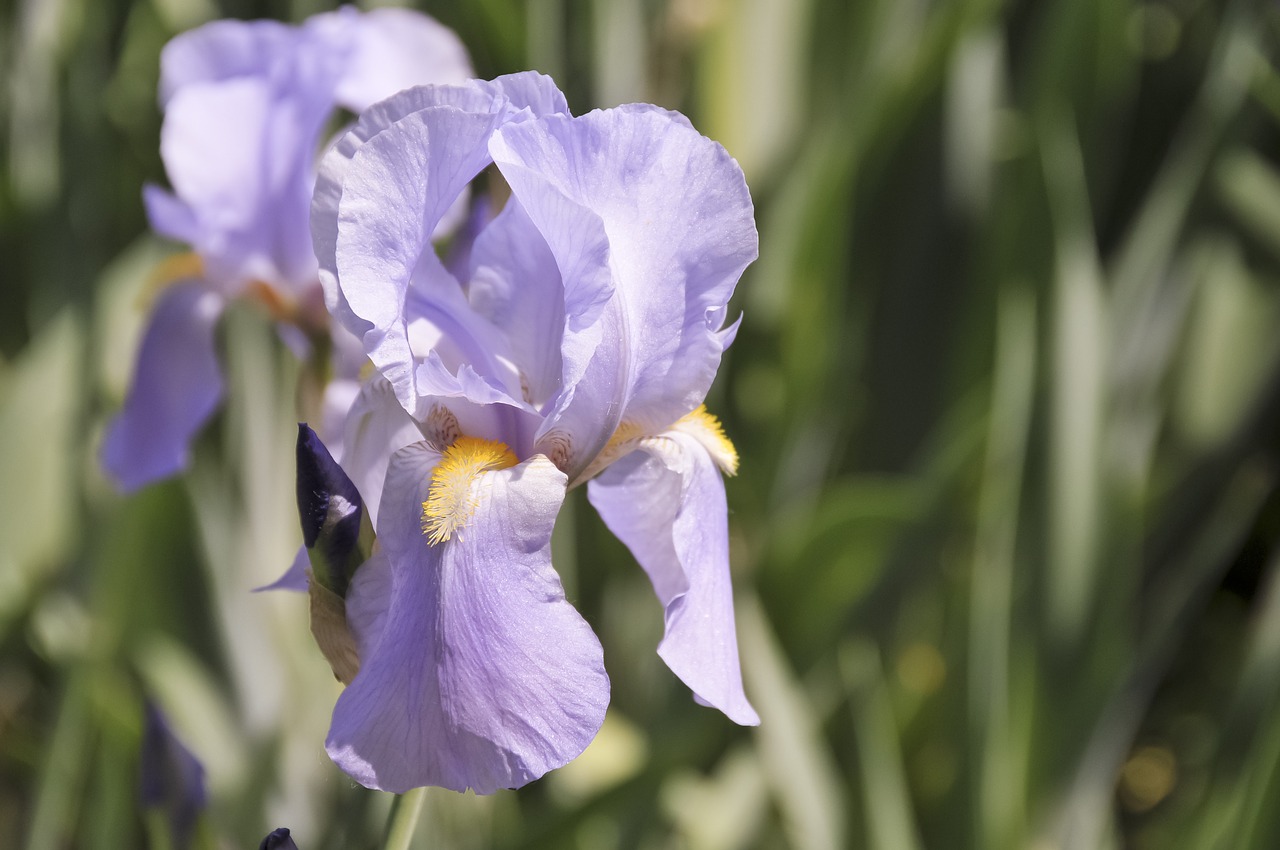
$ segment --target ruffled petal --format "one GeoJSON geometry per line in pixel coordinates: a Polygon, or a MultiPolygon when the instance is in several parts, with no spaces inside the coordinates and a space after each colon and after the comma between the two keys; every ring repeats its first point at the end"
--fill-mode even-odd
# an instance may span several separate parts
{"type": "Polygon", "coordinates": [[[625,543],[649,576],[665,611],[665,635],[657,650],[660,656],[701,702],[720,709],[734,722],[745,725],[759,724],[759,718],[743,692],[735,628],[728,554],[726,503],[722,478],[713,457],[696,438],[671,430],[660,437],[642,441],[641,448],[620,459],[587,485],[589,498],[610,529],[625,543]]]}
{"type": "Polygon", "coordinates": [[[296,48],[299,36],[296,28],[271,20],[250,21],[222,20],[213,22],[174,37],[164,47],[161,54],[160,103],[165,106],[176,92],[193,84],[217,82],[235,77],[267,76],[273,64],[296,48]]]}
{"type": "Polygon", "coordinates": [[[190,209],[199,231],[190,241],[204,259],[211,281],[232,289],[254,278],[293,289],[313,282],[315,273],[307,216],[313,178],[313,154],[319,132],[332,109],[334,92],[343,63],[325,41],[297,29],[253,23],[223,22],[199,30],[166,55],[165,117],[160,148],[175,195],[190,209]]]}
{"type": "Polygon", "coordinates": [[[468,294],[473,308],[503,332],[510,345],[511,354],[520,371],[522,388],[531,404],[540,405],[553,398],[561,386],[561,350],[566,316],[563,286],[556,259],[517,199],[512,198],[497,217],[478,235],[471,253],[471,270],[468,294]]]}
{"type": "Polygon", "coordinates": [[[327,445],[331,446],[335,457],[342,454],[345,425],[349,411],[358,397],[362,384],[358,379],[334,377],[324,386],[318,431],[327,445]]]}
{"type": "Polygon", "coordinates": [[[267,206],[268,188],[257,176],[263,164],[262,140],[273,104],[272,92],[266,81],[246,77],[215,85],[198,84],[181,89],[169,100],[161,135],[161,154],[177,198],[188,207],[197,226],[190,243],[202,255],[211,279],[228,286],[239,283],[269,265],[263,234],[255,228],[262,207],[267,206]]]}
{"type": "Polygon", "coordinates": [[[321,160],[313,195],[310,219],[314,251],[320,265],[320,277],[330,314],[357,337],[362,338],[372,329],[372,324],[352,311],[338,282],[337,248],[339,224],[339,210],[345,177],[357,152],[370,140],[412,113],[436,107],[451,106],[465,112],[490,113],[496,110],[509,110],[510,105],[501,92],[482,88],[474,82],[466,86],[425,85],[406,90],[375,104],[364,111],[355,125],[337,140],[321,160]]]}
{"type": "MultiPolygon", "coordinates": [[[[472,308],[458,281],[447,271],[433,250],[422,255],[411,277],[404,308],[406,328],[412,323],[429,326],[441,338],[432,348],[424,349],[410,343],[415,361],[419,361],[429,352],[449,352],[452,372],[465,364],[516,403],[520,403],[521,385],[506,337],[486,318],[472,308]]],[[[413,396],[419,401],[418,415],[422,399],[433,392],[428,388],[416,385],[413,396]]]]}
{"type": "Polygon", "coordinates": [[[378,511],[388,463],[392,455],[401,448],[421,440],[423,436],[416,423],[399,404],[389,383],[380,376],[376,375],[363,384],[347,414],[339,458],[340,464],[362,495],[372,523],[377,527],[378,511]]]}
{"type": "Polygon", "coordinates": [[[362,144],[344,173],[338,210],[335,252],[337,279],[349,310],[367,326],[362,341],[371,360],[389,380],[405,408],[418,417],[420,396],[413,383],[414,353],[409,343],[408,324],[411,318],[425,318],[446,333],[481,374],[496,378],[503,370],[495,358],[502,337],[467,305],[458,282],[445,270],[429,242],[437,224],[469,181],[489,162],[485,142],[502,118],[501,113],[466,112],[452,107],[434,107],[410,113],[362,144]]]}
{"type": "Polygon", "coordinates": [[[345,611],[348,627],[355,640],[361,659],[370,657],[381,635],[393,596],[392,574],[385,553],[378,551],[359,567],[351,581],[345,601],[345,611]]]}
{"type": "Polygon", "coordinates": [[[215,326],[225,304],[221,297],[197,281],[187,281],[171,286],[156,303],[140,347],[133,382],[121,411],[108,427],[102,449],[102,465],[123,490],[131,491],[184,470],[189,460],[189,444],[222,399],[223,383],[215,349],[215,326]]]}
{"type": "Polygon", "coordinates": [[[458,37],[428,16],[406,10],[382,9],[365,14],[346,8],[294,28],[269,21],[223,21],[207,25],[170,41],[162,57],[161,101],[166,111],[161,150],[177,199],[188,206],[197,228],[180,228],[206,261],[211,279],[230,289],[256,278],[293,290],[312,283],[316,272],[307,215],[314,181],[313,157],[320,130],[338,102],[358,111],[404,87],[415,84],[465,81],[471,74],[469,61],[458,37]]]}
{"type": "Polygon", "coordinates": [[[404,89],[423,84],[461,84],[475,76],[466,48],[454,32],[429,16],[412,10],[392,8],[375,9],[362,14],[346,6],[336,12],[311,19],[310,26],[324,26],[330,23],[341,28],[352,41],[346,67],[336,93],[338,103],[358,114],[374,103],[404,89]]]}
{"type": "Polygon", "coordinates": [[[532,446],[532,437],[540,420],[534,412],[515,406],[467,369],[460,370],[461,379],[438,366],[438,359],[430,356],[423,367],[435,364],[441,385],[451,390],[432,400],[430,408],[420,422],[413,419],[399,404],[388,382],[377,373],[363,384],[347,415],[339,463],[364,498],[365,507],[375,528],[389,460],[397,450],[428,437],[439,442],[449,442],[459,433],[505,442],[520,456],[528,456],[532,446]]]}
{"type": "Polygon", "coordinates": [[[488,81],[470,81],[466,86],[423,86],[406,90],[371,106],[323,158],[313,197],[311,221],[313,242],[329,312],[364,343],[376,365],[390,379],[405,407],[415,413],[419,395],[413,385],[412,354],[406,326],[412,317],[429,319],[468,351],[474,369],[490,378],[505,370],[493,361],[493,347],[501,342],[467,306],[456,279],[441,264],[430,245],[443,220],[454,212],[467,184],[489,161],[486,145],[493,129],[505,122],[530,120],[536,115],[565,110],[564,98],[548,77],[528,72],[488,81]]]}
{"type": "Polygon", "coordinates": [[[470,83],[478,89],[503,98],[513,107],[525,113],[524,117],[517,116],[510,119],[515,121],[557,114],[569,115],[569,110],[566,99],[551,77],[534,71],[527,71],[497,77],[491,81],[475,80],[470,83]]]}
{"type": "Polygon", "coordinates": [[[674,114],[652,108],[626,107],[573,118],[557,116],[501,127],[489,147],[495,161],[559,262],[566,292],[609,297],[594,323],[601,336],[596,346],[569,347],[570,334],[566,334],[564,372],[581,376],[565,382],[563,400],[549,419],[547,431],[565,431],[575,442],[571,477],[577,476],[622,420],[654,433],[699,405],[717,371],[723,347],[719,324],[739,276],[758,253],[753,206],[740,168],[721,146],[700,135],[674,114]],[[608,251],[583,252],[584,242],[599,240],[602,231],[608,251]]]}
{"type": "Polygon", "coordinates": [[[540,455],[510,469],[479,473],[470,492],[476,506],[466,525],[441,544],[430,546],[419,525],[439,455],[423,443],[400,450],[389,467],[378,531],[392,574],[390,605],[374,648],[362,660],[360,672],[339,698],[326,746],[333,760],[363,785],[398,792],[426,784],[481,793],[522,786],[577,756],[593,738],[603,720],[609,692],[599,641],[567,600],[550,562],[550,535],[565,492],[565,476],[540,455]]]}

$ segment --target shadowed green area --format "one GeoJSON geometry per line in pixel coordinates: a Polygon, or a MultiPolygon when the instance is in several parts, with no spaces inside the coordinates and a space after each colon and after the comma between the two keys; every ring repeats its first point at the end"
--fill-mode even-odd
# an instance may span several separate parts
{"type": "MultiPolygon", "coordinates": [[[[734,300],[746,317],[708,403],[738,447],[742,471],[727,483],[743,674],[763,725],[744,730],[696,703],[656,656],[662,612],[630,555],[575,492],[557,526],[554,555],[570,598],[600,635],[614,689],[609,720],[584,757],[525,789],[486,797],[428,792],[415,848],[550,848],[1268,848],[1280,846],[1280,497],[1280,80],[1276,65],[1280,10],[1273,2],[1077,0],[475,0],[422,6],[461,35],[483,77],[533,67],[555,74],[576,112],[638,99],[681,110],[741,161],[756,203],[762,250],[734,300]]],[[[143,697],[153,698],[206,768],[212,800],[197,833],[198,847],[252,847],[275,826],[289,826],[302,850],[378,847],[391,798],[357,787],[328,761],[321,746],[338,686],[310,637],[305,596],[249,593],[283,573],[301,540],[293,497],[293,444],[303,379],[266,317],[243,305],[220,328],[231,399],[200,440],[190,474],[127,498],[114,494],[95,463],[103,426],[122,400],[154,267],[172,248],[147,235],[140,186],[163,181],[155,91],[159,50],[172,34],[218,16],[298,18],[333,6],[318,0],[11,0],[0,5],[0,58],[9,84],[0,98],[0,824],[15,848],[165,847],[163,824],[139,810],[137,773],[143,697]]]]}

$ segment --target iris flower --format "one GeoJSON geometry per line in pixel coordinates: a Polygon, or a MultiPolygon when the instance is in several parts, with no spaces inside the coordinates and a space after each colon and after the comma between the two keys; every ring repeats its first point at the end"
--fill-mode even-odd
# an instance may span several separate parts
{"type": "Polygon", "coordinates": [[[525,72],[489,81],[409,89],[371,107],[323,159],[313,204],[312,232],[328,309],[362,344],[377,371],[350,409],[342,464],[361,492],[377,533],[376,553],[353,574],[344,609],[359,665],[336,704],[326,749],[337,764],[365,786],[398,792],[427,784],[483,793],[523,785],[579,755],[600,728],[610,692],[600,642],[566,597],[551,562],[551,531],[568,489],[587,483],[589,500],[647,573],[665,610],[665,633],[657,652],[698,699],[743,725],[760,722],[743,692],[734,625],[723,478],[738,462],[732,445],[702,404],[738,324],[725,325],[728,300],[758,246],[751,199],[738,163],[679,114],[642,104],[573,116],[550,78],[525,72]],[[511,195],[471,243],[465,267],[440,261],[430,237],[471,181],[484,171],[511,195]]]}
{"type": "Polygon", "coordinates": [[[168,827],[171,846],[182,850],[192,845],[200,814],[207,805],[207,793],[204,768],[200,762],[173,732],[163,714],[155,704],[148,700],[144,701],[144,715],[140,753],[140,794],[143,807],[161,811],[168,827]]]}
{"type": "MultiPolygon", "coordinates": [[[[132,383],[121,413],[108,427],[102,457],[105,468],[122,488],[128,491],[182,471],[188,461],[189,443],[220,402],[224,387],[216,353],[216,325],[229,299],[248,297],[261,302],[281,324],[287,340],[305,349],[307,335],[323,334],[326,323],[307,224],[321,137],[338,106],[356,112],[393,93],[414,84],[460,82],[472,76],[468,58],[457,36],[431,18],[408,10],[384,9],[362,14],[346,7],[294,27],[271,21],[218,21],[176,37],[164,49],[161,59],[160,102],[164,115],[160,149],[173,192],[149,185],[143,193],[149,219],[155,232],[191,246],[192,252],[171,262],[161,275],[173,281],[156,299],[142,342],[132,383]]],[[[356,345],[354,371],[363,358],[356,345]]],[[[342,352],[344,335],[333,341],[342,352]]]]}

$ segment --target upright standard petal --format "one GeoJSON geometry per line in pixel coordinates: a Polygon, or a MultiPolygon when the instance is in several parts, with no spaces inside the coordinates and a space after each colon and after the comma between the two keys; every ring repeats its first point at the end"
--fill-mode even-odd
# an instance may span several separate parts
{"type": "Polygon", "coordinates": [[[189,444],[221,399],[224,387],[215,351],[215,326],[225,304],[221,297],[199,282],[189,281],[172,285],[157,301],[141,344],[133,381],[122,410],[108,427],[101,452],[104,467],[122,489],[129,491],[183,471],[189,460],[189,444]]]}
{"type": "Polygon", "coordinates": [[[306,37],[301,31],[256,23],[211,27],[213,34],[179,44],[175,55],[186,62],[168,62],[166,69],[181,65],[188,74],[169,73],[182,81],[167,88],[161,142],[162,156],[177,199],[189,209],[199,231],[191,242],[205,260],[212,281],[233,291],[253,278],[294,288],[314,281],[315,270],[307,219],[316,139],[333,106],[334,90],[343,67],[340,56],[332,53],[321,39],[306,37]],[[267,45],[277,51],[256,57],[252,50],[267,45]]]}
{"type": "MultiPolygon", "coordinates": [[[[578,276],[608,276],[613,286],[606,307],[595,322],[602,337],[597,346],[570,350],[566,333],[565,371],[582,375],[566,385],[562,403],[549,419],[547,429],[565,431],[577,443],[571,477],[580,472],[622,421],[653,433],[701,404],[718,368],[723,343],[718,324],[739,277],[758,252],[751,200],[740,168],[721,146],[702,136],[672,113],[650,108],[629,107],[594,112],[578,118],[555,116],[502,127],[489,147],[495,161],[560,263],[566,295],[585,286],[578,276]],[[580,257],[583,234],[592,239],[601,228],[607,240],[607,254],[569,274],[566,257],[580,257]],[[583,220],[583,227],[562,227],[566,210],[583,220]],[[589,211],[600,223],[595,227],[581,211],[589,211]],[[617,418],[600,416],[600,411],[617,411],[617,418]]],[[[602,286],[593,279],[584,288],[599,292],[602,286]]]]}
{"type": "Polygon", "coordinates": [[[428,16],[406,10],[382,9],[364,13],[345,8],[295,27],[268,21],[220,21],[179,36],[166,46],[162,60],[161,103],[166,111],[161,150],[176,198],[153,194],[148,208],[159,214],[156,228],[181,233],[201,253],[215,282],[232,290],[254,278],[294,290],[313,284],[316,270],[308,224],[308,208],[314,181],[314,157],[319,134],[338,103],[357,111],[408,86],[429,83],[462,83],[471,76],[470,62],[458,37],[428,16]]]}
{"type": "Polygon", "coordinates": [[[455,460],[420,443],[397,452],[388,470],[378,534],[391,569],[392,594],[379,636],[355,679],[339,698],[326,746],[333,760],[364,785],[398,793],[424,784],[483,793],[520,786],[575,758],[593,738],[603,720],[609,692],[599,641],[567,600],[550,562],[550,534],[565,491],[566,477],[541,455],[510,468],[438,468],[455,460]],[[467,511],[458,521],[424,535],[424,505],[440,506],[441,499],[467,511]]]}
{"type": "MultiPolygon", "coordinates": [[[[526,117],[533,118],[557,114],[569,114],[567,100],[552,78],[533,70],[500,76],[492,80],[475,80],[470,83],[475,88],[503,98],[515,109],[524,113],[526,117]]],[[[516,122],[524,118],[512,117],[516,122]]]]}
{"type": "Polygon", "coordinates": [[[351,40],[346,66],[336,92],[337,102],[358,114],[374,103],[404,89],[423,84],[460,85],[475,76],[467,51],[461,40],[453,31],[427,15],[409,9],[379,8],[361,14],[348,6],[336,12],[311,18],[310,26],[336,26],[351,40]]]}
{"type": "Polygon", "coordinates": [[[474,368],[485,377],[497,377],[502,370],[493,353],[502,343],[501,336],[467,305],[458,282],[444,269],[430,242],[436,225],[470,181],[489,163],[485,142],[502,119],[502,112],[467,112],[451,107],[433,107],[410,113],[362,144],[345,171],[338,205],[335,253],[337,278],[348,308],[369,328],[362,333],[366,353],[396,390],[397,397],[410,413],[421,417],[420,396],[414,383],[414,355],[407,332],[410,314],[426,319],[449,335],[453,343],[464,349],[474,368]]]}
{"type": "Polygon", "coordinates": [[[475,310],[504,333],[510,345],[512,357],[520,369],[521,386],[527,401],[538,407],[553,398],[560,388],[562,371],[561,354],[566,312],[563,285],[556,260],[517,199],[511,198],[500,213],[476,238],[471,254],[468,297],[475,310]]]}
{"type": "MultiPolygon", "coordinates": [[[[312,201],[311,224],[313,243],[329,313],[380,355],[374,361],[391,377],[401,401],[411,408],[414,395],[403,328],[411,276],[436,284],[453,278],[435,258],[429,242],[456,206],[461,190],[489,161],[485,146],[492,129],[506,122],[531,120],[534,116],[566,111],[564,97],[549,78],[531,71],[486,81],[471,81],[463,86],[430,85],[408,89],[371,106],[322,159],[312,201]],[[392,234],[400,241],[378,269],[339,249],[340,232],[347,245],[358,230],[358,242],[392,234]],[[353,176],[370,168],[355,162],[372,141],[395,128],[397,139],[369,158],[392,164],[390,186],[369,185],[369,175],[353,176]],[[387,222],[378,224],[378,203],[387,203],[387,222]],[[392,279],[379,281],[376,274],[392,273],[392,279]],[[420,259],[432,268],[418,269],[420,259]]],[[[433,286],[418,294],[438,299],[443,286],[433,286]]],[[[445,312],[455,312],[455,304],[447,304],[445,312]]]]}
{"type": "Polygon", "coordinates": [[[698,438],[680,426],[658,437],[641,440],[638,449],[620,459],[588,484],[588,497],[613,533],[626,544],[650,578],[665,611],[665,635],[658,649],[659,655],[700,701],[720,709],[735,723],[755,726],[760,720],[743,692],[736,636],[728,554],[726,501],[720,470],[706,443],[715,441],[698,438]]]}
{"type": "Polygon", "coordinates": [[[267,76],[272,65],[295,48],[299,37],[298,29],[279,22],[267,20],[253,21],[219,20],[178,35],[168,42],[162,50],[159,95],[160,104],[165,107],[176,92],[189,85],[218,82],[236,77],[267,76]]]}
{"type": "Polygon", "coordinates": [[[365,507],[375,528],[388,464],[394,453],[401,448],[420,441],[423,435],[417,424],[399,404],[389,383],[380,376],[376,375],[363,384],[347,415],[342,443],[343,449],[339,459],[340,464],[364,498],[365,507]]]}

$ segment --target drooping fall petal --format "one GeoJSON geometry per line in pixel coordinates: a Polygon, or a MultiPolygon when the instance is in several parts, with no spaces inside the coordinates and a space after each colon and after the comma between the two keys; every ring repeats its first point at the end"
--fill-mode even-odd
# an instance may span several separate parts
{"type": "Polygon", "coordinates": [[[398,451],[389,466],[378,533],[390,570],[390,602],[372,650],[362,654],[360,672],[338,701],[326,747],[336,763],[364,785],[398,793],[424,784],[483,793],[520,786],[573,759],[592,740],[602,721],[609,694],[600,645],[588,625],[567,601],[550,561],[550,534],[564,494],[565,476],[542,456],[512,467],[478,472],[457,496],[472,512],[443,540],[432,545],[423,532],[423,513],[441,456],[422,443],[398,451]]]}
{"type": "Polygon", "coordinates": [[[717,707],[738,724],[756,725],[760,719],[743,693],[735,627],[728,554],[727,513],[723,481],[714,459],[702,443],[685,433],[670,430],[660,437],[643,440],[640,448],[613,464],[587,486],[590,500],[614,534],[627,545],[650,578],[664,609],[666,631],[657,651],[672,670],[705,704],[717,707]]]}
{"type": "Polygon", "coordinates": [[[199,282],[187,281],[173,285],[158,298],[140,348],[131,387],[121,411],[108,427],[102,450],[102,464],[122,489],[129,491],[181,472],[188,464],[190,442],[215,409],[223,394],[223,381],[215,350],[215,327],[225,305],[222,298],[199,282]]]}

